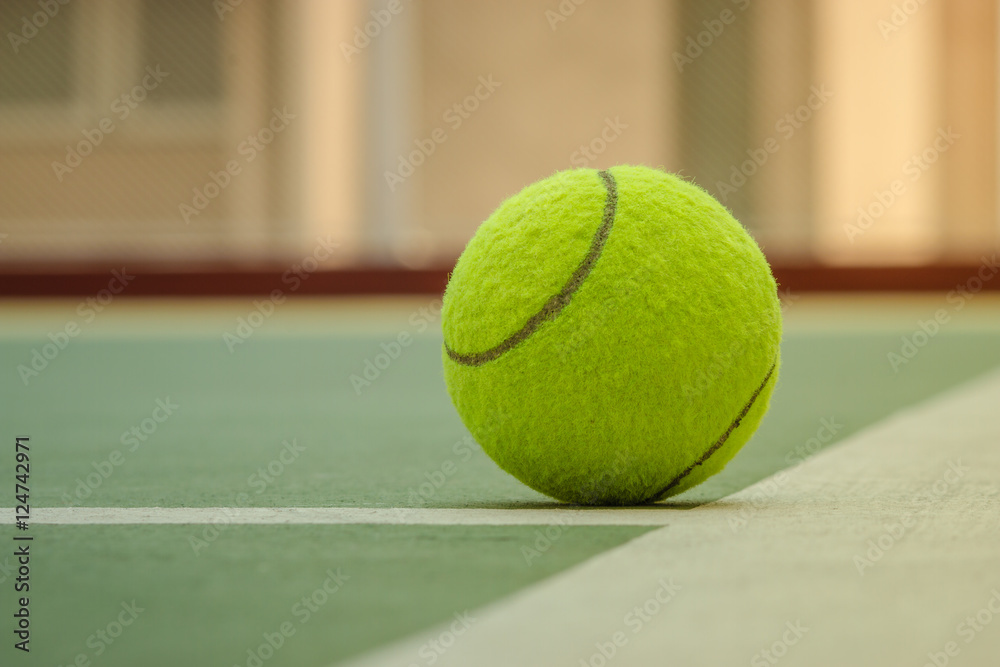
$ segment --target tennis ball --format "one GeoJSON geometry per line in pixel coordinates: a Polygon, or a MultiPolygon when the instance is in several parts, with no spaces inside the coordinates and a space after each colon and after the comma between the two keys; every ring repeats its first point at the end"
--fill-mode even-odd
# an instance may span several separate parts
{"type": "Polygon", "coordinates": [[[460,257],[450,277],[442,307],[444,377],[453,402],[467,429],[499,466],[530,487],[562,501],[581,504],[624,505],[652,502],[683,492],[721,470],[751,436],[765,412],[778,375],[781,314],[776,283],[758,245],[724,207],[702,189],[671,174],[639,166],[618,166],[605,171],[582,169],[559,172],[506,200],[480,227],[460,257]]]}

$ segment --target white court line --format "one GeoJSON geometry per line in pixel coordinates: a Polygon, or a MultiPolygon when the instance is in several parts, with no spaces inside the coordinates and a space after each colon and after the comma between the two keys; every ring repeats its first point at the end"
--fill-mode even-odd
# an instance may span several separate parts
{"type": "MultiPolygon", "coordinates": [[[[448,508],[374,508],[330,507],[235,508],[225,507],[144,508],[84,507],[46,508],[32,507],[30,524],[90,525],[95,524],[381,524],[408,525],[472,525],[495,526],[503,525],[632,526],[663,526],[671,522],[678,512],[668,507],[613,509],[596,508],[592,509],[470,509],[448,508]]],[[[2,508],[0,514],[8,525],[14,523],[14,508],[2,508]]]]}
{"type": "Polygon", "coordinates": [[[507,665],[556,667],[677,665],[884,666],[947,664],[957,667],[996,666],[1000,650],[1000,373],[993,374],[896,415],[819,454],[798,467],[714,503],[673,514],[670,526],[654,531],[471,614],[475,621],[469,629],[443,624],[349,662],[354,667],[385,667],[415,665],[498,667],[507,665]],[[747,524],[734,530],[729,521],[742,516],[747,524]],[[681,587],[674,595],[660,582],[681,587]]]}

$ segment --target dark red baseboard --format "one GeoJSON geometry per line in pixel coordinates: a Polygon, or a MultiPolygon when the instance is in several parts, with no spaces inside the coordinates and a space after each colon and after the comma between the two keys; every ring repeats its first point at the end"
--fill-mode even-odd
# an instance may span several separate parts
{"type": "Polygon", "coordinates": [[[946,292],[960,287],[977,292],[981,290],[1000,290],[1000,276],[993,280],[999,268],[987,264],[876,267],[837,267],[817,265],[805,266],[774,265],[773,270],[781,288],[805,292],[827,291],[860,292],[889,291],[933,291],[946,292]]]}
{"type": "MultiPolygon", "coordinates": [[[[445,288],[450,268],[410,270],[399,268],[371,267],[326,271],[296,275],[279,266],[249,269],[217,266],[207,266],[188,271],[158,267],[125,264],[126,273],[136,277],[129,281],[122,295],[139,296],[250,296],[267,294],[276,289],[297,294],[320,295],[438,294],[445,288]]],[[[977,291],[981,289],[1000,290],[1000,278],[992,280],[995,269],[987,265],[939,265],[904,267],[835,267],[819,265],[776,265],[772,268],[782,290],[790,289],[794,292],[838,291],[853,292],[880,291],[948,291],[962,286],[977,291]]],[[[0,267],[0,297],[47,297],[92,295],[108,287],[113,278],[112,270],[122,271],[122,265],[112,266],[64,267],[41,269],[0,267]]]]}

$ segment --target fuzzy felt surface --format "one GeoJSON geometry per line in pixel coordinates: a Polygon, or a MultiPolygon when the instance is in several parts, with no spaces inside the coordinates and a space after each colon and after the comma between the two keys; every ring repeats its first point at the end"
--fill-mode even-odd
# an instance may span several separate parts
{"type": "Polygon", "coordinates": [[[778,375],[781,315],[775,282],[763,254],[744,228],[707,192],[673,175],[644,167],[618,166],[605,173],[587,169],[565,171],[530,186],[503,203],[479,229],[456,264],[445,294],[442,315],[445,383],[462,420],[481,446],[501,467],[532,488],[563,501],[582,504],[638,504],[681,493],[722,469],[754,432],[764,413],[778,375]],[[500,347],[501,352],[480,363],[457,362],[500,347]],[[611,196],[613,220],[598,244],[611,196]],[[565,295],[552,310],[553,295],[565,295]]]}

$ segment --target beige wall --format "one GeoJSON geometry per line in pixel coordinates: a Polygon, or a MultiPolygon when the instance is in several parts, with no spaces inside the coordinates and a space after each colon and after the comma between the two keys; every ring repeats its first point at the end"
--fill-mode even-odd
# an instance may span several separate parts
{"type": "MultiPolygon", "coordinates": [[[[0,246],[7,258],[24,256],[53,260],[117,254],[156,258],[164,246],[180,241],[191,252],[198,252],[198,242],[183,243],[176,231],[185,227],[177,210],[178,202],[188,200],[195,181],[191,175],[206,175],[219,159],[214,150],[104,151],[90,156],[60,183],[53,174],[51,161],[64,159],[64,154],[54,150],[28,149],[0,154],[0,180],[2,184],[2,230],[9,235],[0,246]]],[[[209,207],[185,233],[203,243],[217,242],[226,210],[226,201],[209,207]]]]}
{"type": "Polygon", "coordinates": [[[574,165],[574,152],[600,137],[610,119],[627,125],[588,166],[604,167],[627,162],[661,166],[673,166],[670,42],[670,3],[657,0],[630,0],[614,2],[585,2],[553,27],[545,11],[558,12],[559,3],[528,0],[433,0],[420,4],[422,83],[420,138],[441,127],[448,137],[416,175],[422,187],[418,222],[436,239],[439,257],[453,257],[498,203],[532,181],[562,169],[581,165],[582,154],[574,165]],[[475,91],[480,77],[491,77],[501,85],[457,128],[450,126],[442,114],[475,91]]]}
{"type": "MultiPolygon", "coordinates": [[[[331,263],[397,262],[410,267],[451,263],[480,224],[505,197],[559,169],[641,163],[684,173],[695,159],[711,163],[704,173],[729,173],[729,161],[777,136],[781,146],[740,192],[740,214],[773,259],[876,264],[971,260],[998,245],[997,4],[978,0],[926,3],[887,36],[879,30],[901,4],[895,0],[755,0],[686,73],[678,72],[672,57],[689,34],[738,4],[727,0],[421,0],[244,0],[221,20],[225,96],[218,105],[156,109],[147,103],[61,183],[50,168],[99,116],[76,108],[20,109],[0,104],[0,234],[0,261],[134,257],[174,261],[192,258],[292,261],[328,234],[342,245],[331,263]],[[234,156],[246,135],[264,127],[274,107],[291,110],[296,120],[189,225],[184,224],[178,209],[234,156]],[[813,85],[835,94],[790,140],[777,135],[776,121],[805,102],[813,85]],[[906,170],[912,156],[933,145],[937,130],[951,127],[961,138],[915,181],[906,170]],[[699,96],[695,111],[683,105],[700,86],[723,87],[734,74],[749,79],[750,98],[713,107],[716,97],[699,96]],[[900,179],[906,190],[858,237],[846,233],[863,209],[900,179]],[[427,141],[435,147],[398,189],[388,186],[385,175],[427,141]],[[342,51],[390,4],[400,10],[349,59],[342,51]],[[726,150],[688,150],[694,121],[701,122],[698,146],[726,150]]],[[[77,40],[79,70],[89,76],[81,93],[102,108],[132,77],[110,41],[77,40]]],[[[92,22],[122,28],[144,0],[89,0],[78,8],[92,22]]],[[[138,34],[121,34],[122,43],[138,49],[138,34]]],[[[700,184],[718,194],[718,183],[700,184]]]]}
{"type": "MultiPolygon", "coordinates": [[[[798,129],[787,122],[786,117],[808,102],[812,87],[824,85],[813,69],[812,53],[815,30],[810,3],[781,0],[761,0],[753,5],[753,36],[751,48],[754,84],[759,91],[749,112],[752,120],[751,148],[759,152],[770,141],[779,148],[767,157],[767,162],[748,181],[747,187],[751,189],[753,219],[744,222],[752,225],[756,239],[772,259],[795,261],[801,257],[804,248],[810,248],[815,231],[810,223],[815,214],[815,187],[814,178],[816,127],[807,121],[798,129]]],[[[820,108],[814,112],[814,117],[824,111],[820,108]]]]}
{"type": "MultiPolygon", "coordinates": [[[[86,261],[122,258],[179,262],[190,260],[294,261],[313,249],[317,238],[332,235],[343,245],[333,262],[357,261],[360,223],[360,84],[366,71],[362,62],[348,63],[339,44],[351,40],[354,27],[362,23],[364,3],[317,0],[245,0],[218,17],[210,15],[221,34],[222,95],[217,101],[161,104],[146,98],[121,119],[111,103],[143,79],[145,65],[162,65],[170,81],[170,63],[144,63],[138,29],[139,0],[88,0],[88,4],[53,19],[73,23],[77,60],[90,64],[78,71],[76,100],[68,104],[0,104],[0,234],[0,261],[86,261]],[[205,208],[185,221],[180,206],[193,204],[196,189],[214,188],[211,175],[222,173],[232,161],[239,169],[205,208]],[[101,139],[70,173],[56,174],[51,163],[66,160],[67,150],[84,139],[84,131],[101,139]],[[295,116],[261,151],[248,152],[248,136],[268,131],[276,108],[295,116]],[[95,133],[103,122],[113,124],[111,133],[95,133]]],[[[41,42],[27,43],[21,57],[27,59],[41,42]]],[[[185,44],[178,44],[177,59],[185,58],[185,44]]]]}
{"type": "Polygon", "coordinates": [[[945,181],[940,223],[948,228],[942,237],[945,257],[960,259],[978,258],[985,250],[996,246],[1000,240],[997,210],[998,169],[997,164],[997,107],[998,57],[997,41],[998,17],[997,3],[978,0],[949,0],[943,29],[946,53],[943,87],[944,123],[953,127],[964,136],[943,156],[941,165],[945,181]]]}
{"type": "Polygon", "coordinates": [[[944,4],[927,3],[897,32],[883,38],[877,23],[892,15],[894,1],[843,2],[839,0],[817,0],[817,77],[833,90],[837,99],[816,118],[818,137],[816,170],[817,242],[813,249],[828,261],[856,263],[875,262],[913,263],[932,260],[939,247],[938,215],[941,211],[943,172],[939,167],[928,170],[913,182],[907,172],[909,158],[931,144],[942,121],[940,70],[944,54],[941,28],[945,10],[944,4]],[[872,222],[861,236],[848,237],[849,225],[859,225],[859,206],[873,211],[872,222]],[[883,196],[888,203],[881,215],[876,193],[890,191],[895,182],[903,194],[883,196]]]}
{"type": "Polygon", "coordinates": [[[997,196],[997,3],[974,0],[924,4],[909,14],[900,11],[901,4],[887,0],[861,3],[818,0],[816,21],[818,45],[816,75],[837,92],[836,102],[817,120],[816,191],[816,255],[837,263],[918,263],[939,261],[974,261],[998,244],[997,196]],[[860,206],[871,213],[863,234],[857,235],[860,206]],[[844,232],[849,225],[854,238],[844,232]],[[894,184],[899,192],[889,194],[894,184]]]}
{"type": "Polygon", "coordinates": [[[297,118],[270,175],[270,183],[277,189],[272,226],[291,225],[287,235],[310,248],[318,237],[332,236],[340,246],[331,264],[364,261],[363,211],[362,207],[364,134],[363,89],[366,66],[365,51],[346,57],[341,45],[352,44],[356,28],[372,18],[365,15],[365,3],[357,0],[282,0],[278,5],[283,21],[281,40],[279,76],[273,99],[294,108],[297,118]]]}

